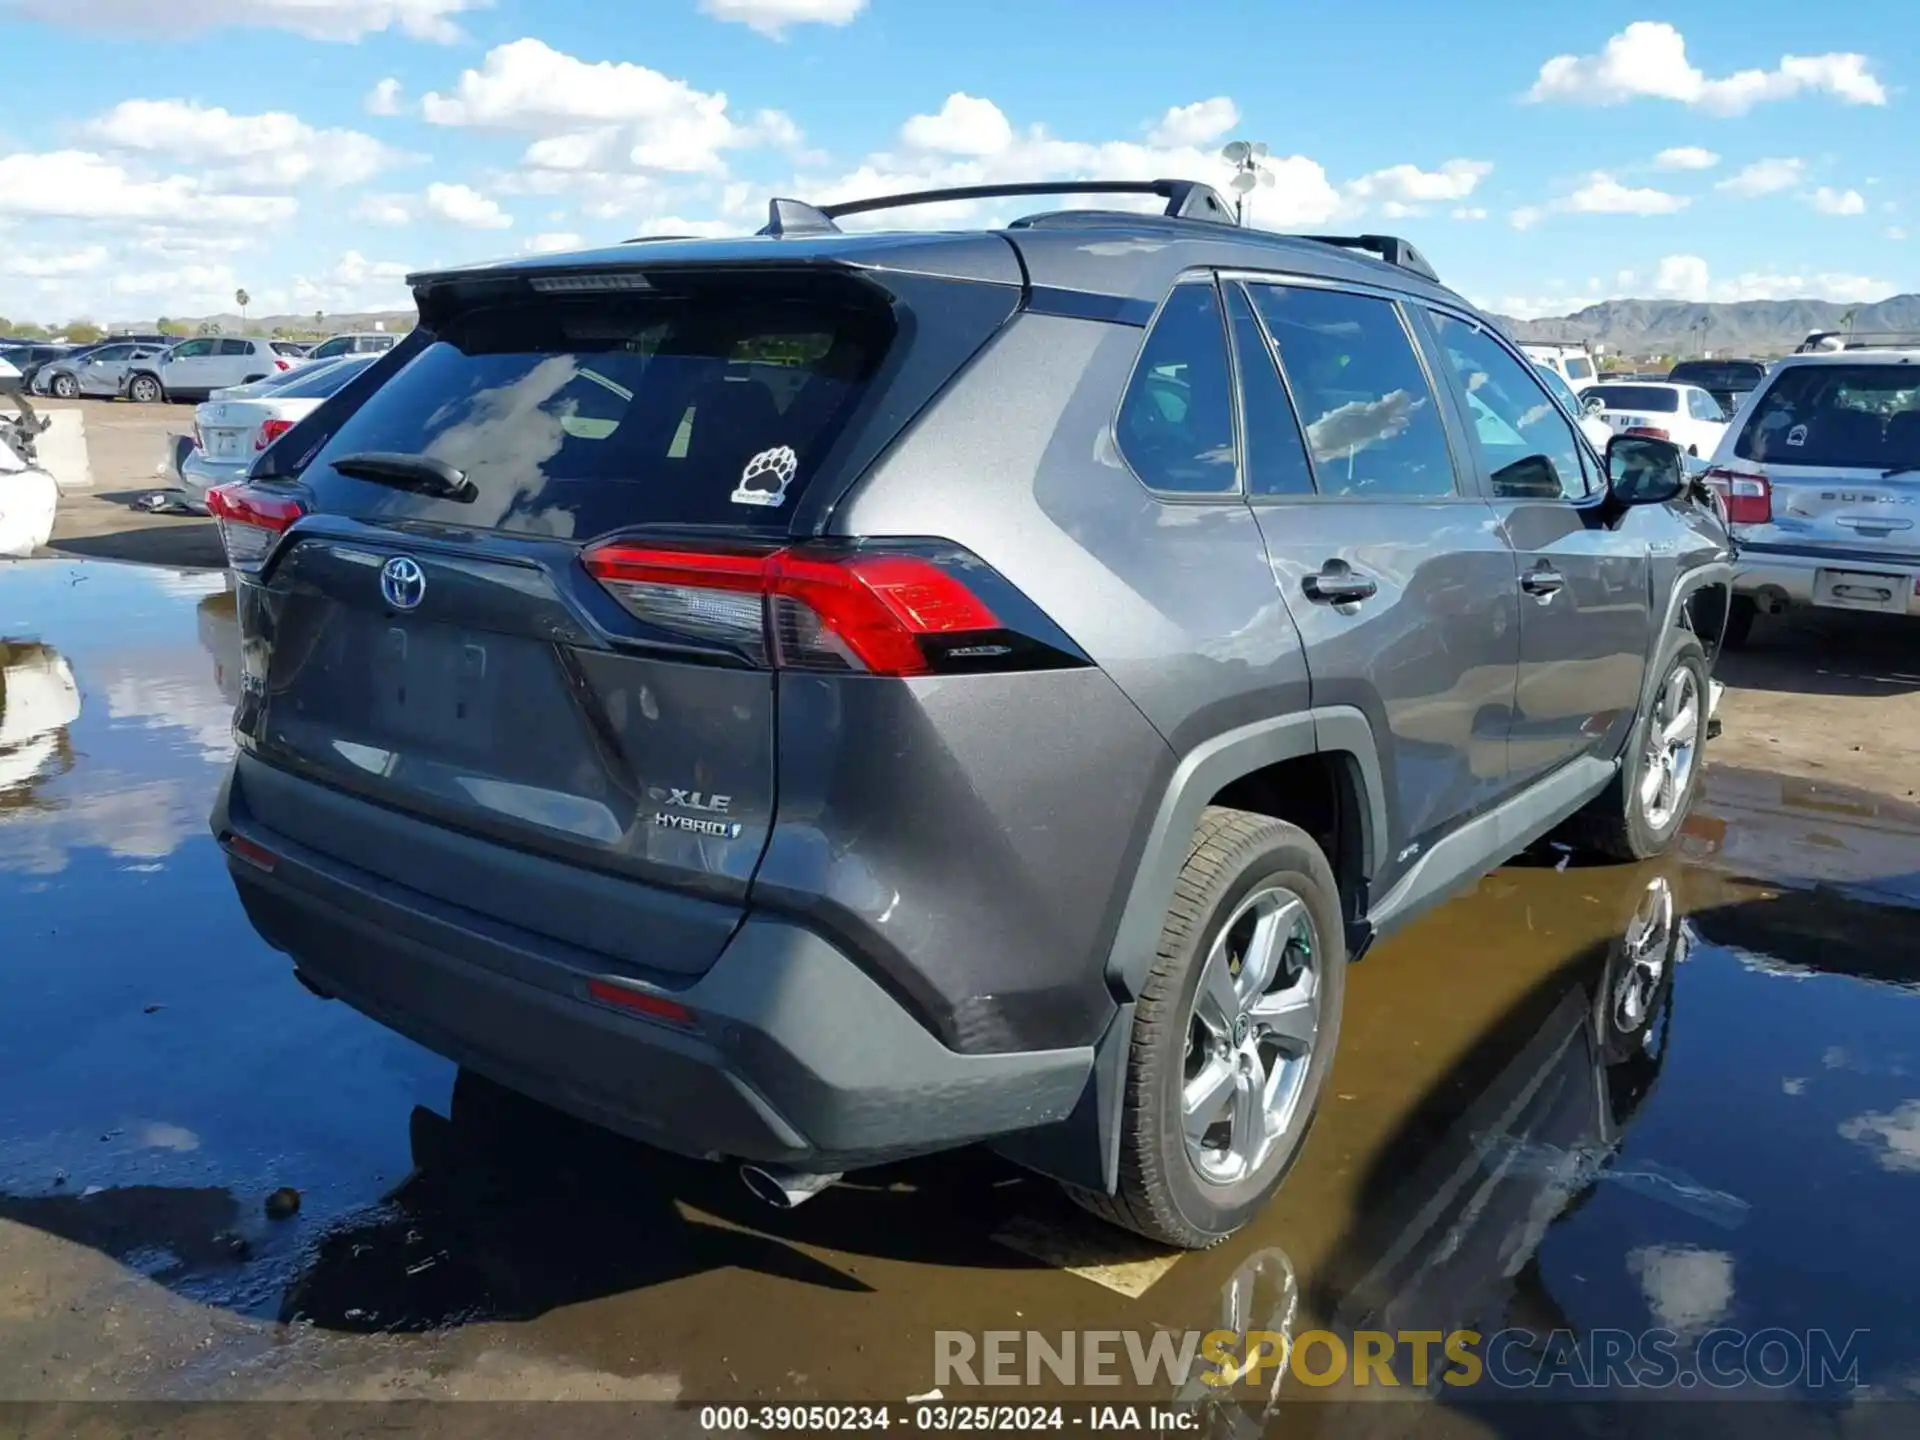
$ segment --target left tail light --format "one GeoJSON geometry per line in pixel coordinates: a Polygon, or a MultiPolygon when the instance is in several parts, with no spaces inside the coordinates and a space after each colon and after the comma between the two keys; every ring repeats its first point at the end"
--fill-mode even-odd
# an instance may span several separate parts
{"type": "Polygon", "coordinates": [[[277,358],[274,362],[276,371],[283,372],[287,372],[292,368],[290,362],[284,358],[277,358]]]}
{"type": "Polygon", "coordinates": [[[207,506],[217,520],[230,567],[248,573],[258,570],[282,535],[306,512],[298,499],[271,493],[246,481],[212,488],[207,493],[207,506]]]}
{"type": "Polygon", "coordinates": [[[254,447],[256,452],[264,451],[282,435],[293,428],[293,421],[274,417],[265,421],[261,424],[254,447]]]}
{"type": "Polygon", "coordinates": [[[582,558],[589,573],[633,616],[669,632],[722,643],[755,663],[772,668],[904,677],[982,670],[1047,668],[1086,663],[1030,603],[976,560],[948,549],[934,553],[797,546],[755,551],[712,550],[614,541],[591,547],[582,558]]]}

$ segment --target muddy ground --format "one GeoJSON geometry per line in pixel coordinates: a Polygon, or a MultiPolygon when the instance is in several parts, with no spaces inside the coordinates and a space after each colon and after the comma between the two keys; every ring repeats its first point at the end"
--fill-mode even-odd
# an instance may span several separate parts
{"type": "MultiPolygon", "coordinates": [[[[935,1332],[1305,1328],[1671,1332],[1682,1352],[1723,1331],[1858,1332],[1859,1383],[1809,1418],[1825,1434],[1900,1429],[1862,1399],[1920,1394],[1920,1252],[1903,1221],[1920,1203],[1920,701],[1914,642],[1901,628],[1848,623],[1763,627],[1721,670],[1730,687],[1702,801],[1677,857],[1641,867],[1567,864],[1550,848],[1506,867],[1354,968],[1330,1097],[1286,1190],[1242,1235],[1204,1255],[1147,1254],[1081,1214],[1049,1186],[978,1150],[859,1175],[789,1215],[765,1209],[722,1170],[665,1157],[522,1101],[301,988],[246,924],[204,820],[224,763],[238,664],[232,600],[220,571],[175,568],[219,557],[207,523],[138,517],[114,498],[144,489],[166,431],[190,412],[89,405],[97,490],[64,508],[50,559],[0,568],[0,634],[72,674],[78,698],[31,768],[0,790],[0,1401],[70,1401],[77,1409],[0,1412],[6,1434],[124,1433],[127,1413],[88,1410],[102,1400],[593,1400],[568,1427],[644,1434],[698,1422],[641,1407],[660,1401],[905,1400],[935,1385],[935,1332]],[[298,1213],[271,1219],[267,1198],[283,1186],[300,1192],[298,1213]],[[92,557],[142,553],[168,566],[104,564],[92,557]]],[[[1470,1406],[1369,1423],[1368,1433],[1570,1434],[1568,1411],[1470,1406]]],[[[223,1411],[210,1433],[311,1433],[354,1416],[358,1434],[394,1428],[393,1412],[223,1411]]],[[[552,1422],[501,1404],[464,1410],[446,1434],[548,1434],[552,1422]]],[[[1322,1433],[1323,1418],[1287,1415],[1282,1433],[1322,1433]]],[[[1731,1433],[1774,1433],[1745,1405],[1731,1433]]]]}

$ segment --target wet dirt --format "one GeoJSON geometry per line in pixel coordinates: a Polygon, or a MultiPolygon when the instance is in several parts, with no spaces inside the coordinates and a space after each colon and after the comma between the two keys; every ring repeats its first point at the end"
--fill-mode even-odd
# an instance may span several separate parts
{"type": "MultiPolygon", "coordinates": [[[[1259,1329],[1672,1329],[1684,1345],[1718,1326],[1859,1332],[1862,1394],[1893,1395],[1920,1385],[1920,1250],[1905,1232],[1920,1186],[1920,811],[1904,797],[1714,762],[1679,854],[1645,866],[1566,865],[1552,849],[1516,862],[1368,956],[1351,975],[1340,1054],[1317,1126],[1283,1192],[1241,1236],[1203,1255],[1145,1254],[1078,1211],[1047,1184],[977,1150],[855,1175],[794,1213],[766,1209],[728,1171],[668,1157],[526,1102],[303,990],[245,922],[204,819],[224,763],[239,662],[225,576],[51,560],[0,569],[0,1099],[0,1401],[242,1399],[905,1400],[935,1385],[935,1332],[1259,1329]],[[298,1213],[270,1218],[267,1198],[283,1186],[300,1191],[298,1213]]],[[[1452,1418],[1469,1433],[1518,1433],[1478,1409],[1452,1418]]],[[[504,1406],[485,1425],[527,1433],[504,1406]]]]}

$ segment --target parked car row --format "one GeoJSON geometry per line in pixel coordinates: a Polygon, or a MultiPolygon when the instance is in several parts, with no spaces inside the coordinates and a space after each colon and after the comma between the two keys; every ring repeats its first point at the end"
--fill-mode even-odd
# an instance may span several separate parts
{"type": "Polygon", "coordinates": [[[91,346],[25,346],[0,349],[36,393],[63,399],[122,396],[140,403],[207,400],[217,391],[285,374],[304,364],[345,356],[383,353],[400,338],[384,331],[335,335],[318,344],[252,337],[196,337],[185,341],[157,335],[118,336],[91,346]]]}

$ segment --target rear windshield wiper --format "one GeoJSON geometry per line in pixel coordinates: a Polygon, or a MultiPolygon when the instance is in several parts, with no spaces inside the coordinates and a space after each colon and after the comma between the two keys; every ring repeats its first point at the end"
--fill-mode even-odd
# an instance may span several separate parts
{"type": "Polygon", "coordinates": [[[1920,471],[1920,461],[1891,467],[1883,471],[1881,478],[1886,479],[1920,471]]]}
{"type": "Polygon", "coordinates": [[[340,457],[327,462],[335,472],[345,476],[433,497],[468,503],[477,497],[477,488],[461,469],[431,456],[399,452],[363,452],[340,457]]]}

